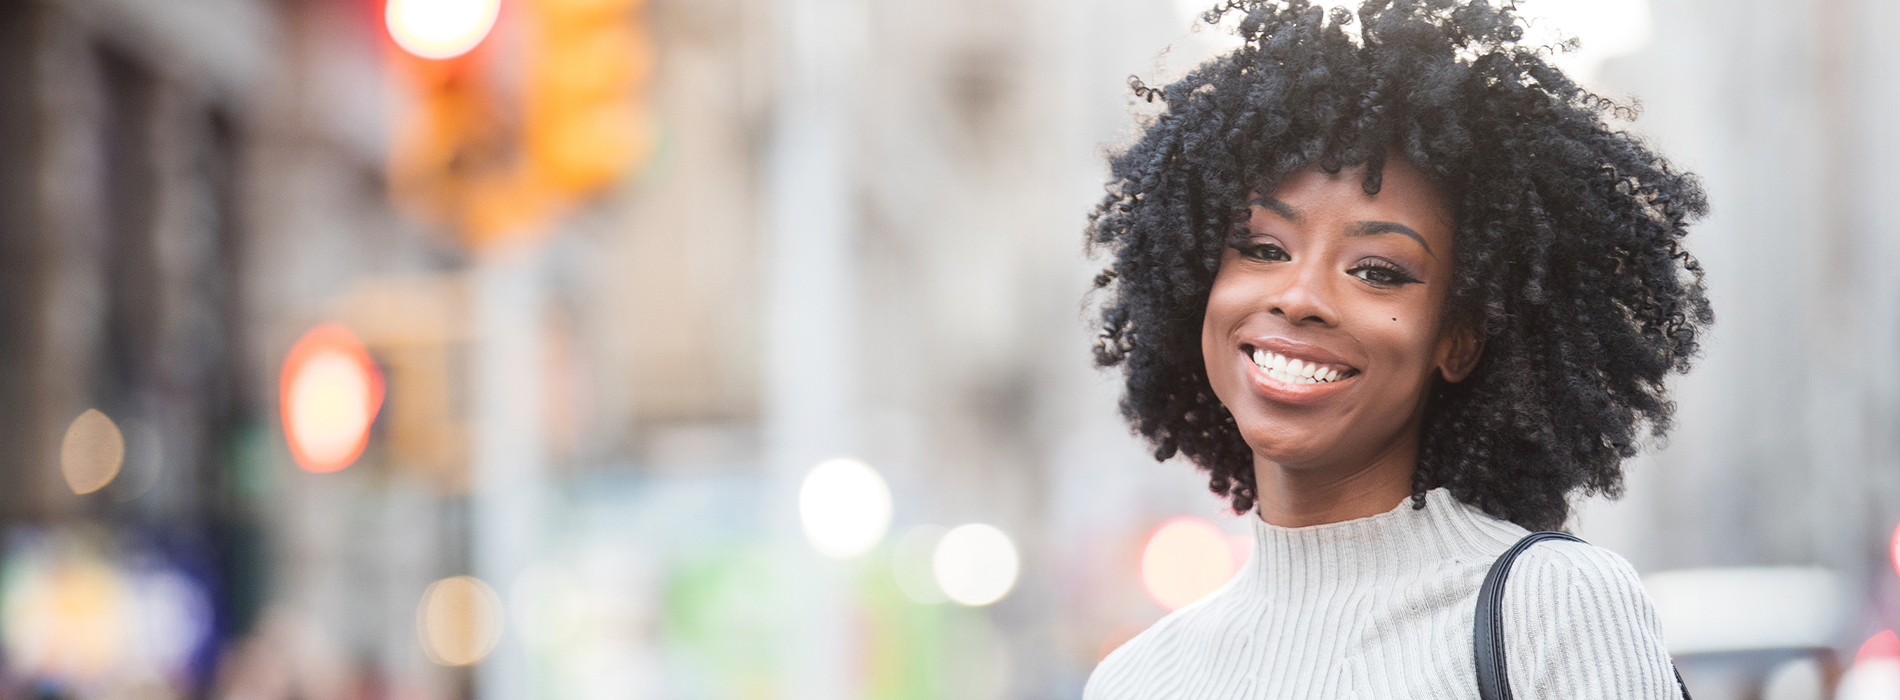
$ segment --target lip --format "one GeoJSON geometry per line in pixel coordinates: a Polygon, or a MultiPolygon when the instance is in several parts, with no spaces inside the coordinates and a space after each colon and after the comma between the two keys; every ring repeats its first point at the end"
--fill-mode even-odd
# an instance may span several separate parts
{"type": "Polygon", "coordinates": [[[1327,364],[1344,365],[1355,370],[1359,369],[1337,354],[1322,347],[1281,337],[1247,339],[1235,349],[1247,366],[1249,380],[1259,394],[1272,401],[1291,404],[1312,403],[1344,390],[1357,381],[1363,372],[1357,370],[1349,376],[1331,382],[1308,384],[1291,384],[1269,377],[1252,359],[1251,348],[1257,348],[1294,358],[1327,364]]]}

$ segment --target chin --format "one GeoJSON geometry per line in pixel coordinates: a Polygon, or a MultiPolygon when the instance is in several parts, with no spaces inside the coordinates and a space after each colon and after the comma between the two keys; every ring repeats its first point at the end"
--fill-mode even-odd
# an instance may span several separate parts
{"type": "Polygon", "coordinates": [[[1327,434],[1314,430],[1290,429],[1283,427],[1257,426],[1251,429],[1242,424],[1241,435],[1258,461],[1263,460],[1285,467],[1296,468],[1300,465],[1314,463],[1320,456],[1337,451],[1333,448],[1340,436],[1327,434]]]}

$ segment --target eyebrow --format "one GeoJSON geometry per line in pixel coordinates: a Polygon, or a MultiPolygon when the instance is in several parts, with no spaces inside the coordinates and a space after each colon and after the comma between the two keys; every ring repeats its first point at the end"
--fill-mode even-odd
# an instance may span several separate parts
{"type": "MultiPolygon", "coordinates": [[[[1377,221],[1361,221],[1355,223],[1354,229],[1348,236],[1365,236],[1395,233],[1409,237],[1418,243],[1427,253],[1435,258],[1435,253],[1419,233],[1407,226],[1395,222],[1377,221]]],[[[1265,208],[1287,220],[1296,223],[1303,223],[1303,215],[1299,210],[1273,197],[1256,195],[1250,200],[1249,205],[1265,208]]]]}
{"type": "Polygon", "coordinates": [[[1395,233],[1411,238],[1420,244],[1430,256],[1437,257],[1419,233],[1409,227],[1395,222],[1377,221],[1361,221],[1355,223],[1354,230],[1346,235],[1353,236],[1365,236],[1395,233]]]}
{"type": "Polygon", "coordinates": [[[1249,201],[1251,206],[1258,206],[1269,210],[1289,221],[1299,223],[1303,221],[1303,216],[1298,210],[1283,202],[1272,197],[1264,196],[1256,196],[1249,201]]]}

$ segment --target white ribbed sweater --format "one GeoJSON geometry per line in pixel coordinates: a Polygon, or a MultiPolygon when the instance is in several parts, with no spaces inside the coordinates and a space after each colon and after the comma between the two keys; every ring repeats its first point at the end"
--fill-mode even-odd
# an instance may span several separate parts
{"type": "MultiPolygon", "coordinates": [[[[1522,527],[1490,517],[1437,489],[1427,493],[1425,509],[1415,511],[1410,498],[1388,513],[1337,523],[1298,528],[1276,527],[1253,517],[1255,542],[1252,558],[1228,584],[1202,600],[1178,609],[1107,656],[1089,677],[1084,700],[1373,699],[1478,699],[1472,648],[1476,598],[1483,578],[1496,557],[1526,533],[1522,527]]],[[[1502,605],[1509,679],[1517,700],[1671,700],[1680,697],[1655,613],[1631,565],[1612,552],[1582,543],[1545,540],[1519,555],[1506,582],[1502,605]]]]}

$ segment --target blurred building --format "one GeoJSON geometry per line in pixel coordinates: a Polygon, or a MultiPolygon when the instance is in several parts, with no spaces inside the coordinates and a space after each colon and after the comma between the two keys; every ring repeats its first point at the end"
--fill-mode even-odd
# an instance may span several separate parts
{"type": "Polygon", "coordinates": [[[250,631],[267,594],[265,526],[256,479],[265,473],[270,414],[251,375],[251,313],[243,293],[254,230],[245,216],[247,158],[255,135],[245,114],[255,64],[268,58],[259,9],[243,5],[230,12],[167,12],[158,4],[115,7],[20,2],[0,7],[4,185],[0,187],[0,397],[0,495],[7,527],[4,578],[5,695],[56,694],[84,685],[102,693],[135,694],[207,686],[217,666],[218,640],[250,631]],[[191,22],[218,30],[193,40],[191,22]],[[103,424],[81,415],[90,408],[112,417],[103,424]]]}
{"type": "MultiPolygon", "coordinates": [[[[381,0],[11,0],[0,12],[0,381],[0,697],[435,698],[1074,698],[1098,658],[1166,612],[1140,570],[1151,532],[1180,515],[1206,519],[1199,536],[1230,566],[1222,536],[1247,532],[1184,463],[1154,464],[1116,416],[1117,378],[1090,369],[1081,226],[1102,185],[1104,153],[1134,134],[1126,77],[1167,78],[1228,45],[1216,33],[1187,31],[1198,3],[1151,0],[981,0],[937,5],[873,0],[530,0],[503,2],[492,33],[461,59],[418,59],[390,38],[381,0]],[[339,323],[364,345],[384,390],[361,453],[336,472],[301,469],[284,430],[286,358],[309,331],[339,323]],[[838,561],[819,555],[800,530],[801,481],[818,462],[843,455],[873,466],[890,491],[890,528],[866,552],[838,561]],[[948,527],[987,523],[1013,540],[1022,570],[993,605],[950,603],[921,562],[948,527]],[[609,95],[591,133],[556,127],[568,94],[609,95]]],[[[1583,507],[1577,529],[1649,572],[1801,565],[1843,582],[1835,617],[1808,626],[1849,660],[1860,641],[1894,626],[1900,591],[1889,548],[1900,508],[1896,477],[1900,292],[1882,270],[1900,254],[1900,224],[1879,206],[1894,194],[1893,49],[1879,40],[1900,18],[1881,0],[1731,3],[1660,0],[1610,3],[1651,29],[1589,59],[1592,84],[1643,101],[1636,129],[1707,183],[1715,213],[1694,235],[1719,315],[1701,367],[1678,384],[1679,418],[1671,443],[1634,463],[1626,499],[1583,507]]],[[[1795,653],[1685,661],[1698,697],[1747,697],[1795,653]]]]}
{"type": "MultiPolygon", "coordinates": [[[[1703,177],[1713,213],[1690,237],[1689,246],[1703,263],[1717,320],[1696,370],[1677,382],[1678,419],[1669,441],[1651,456],[1632,462],[1626,500],[1588,505],[1578,520],[1581,533],[1622,553],[1645,572],[1686,567],[1818,566],[1837,574],[1841,595],[1832,634],[1850,662],[1860,643],[1900,622],[1900,578],[1896,578],[1895,524],[1900,521],[1900,418],[1895,367],[1900,358],[1900,286],[1884,269],[1900,258],[1900,221],[1884,210],[1900,185],[1896,131],[1890,119],[1900,55],[1883,37],[1900,25],[1900,8],[1885,2],[1710,3],[1652,2],[1652,39],[1636,51],[1604,62],[1601,78],[1607,92],[1634,96],[1644,111],[1633,127],[1667,152],[1675,165],[1703,177]]],[[[1711,695],[1726,696],[1774,671],[1774,663],[1715,669],[1702,682],[1711,695]]]]}

